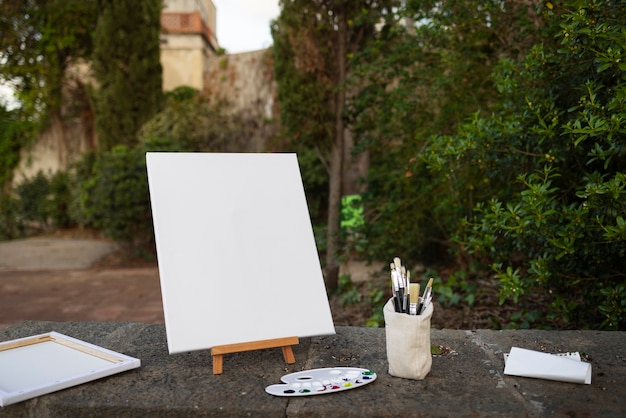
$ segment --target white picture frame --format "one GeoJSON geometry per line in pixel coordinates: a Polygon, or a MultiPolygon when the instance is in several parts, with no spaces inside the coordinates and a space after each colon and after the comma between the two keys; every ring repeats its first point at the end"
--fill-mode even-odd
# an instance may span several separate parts
{"type": "Polygon", "coordinates": [[[146,158],[168,347],[170,353],[209,349],[216,346],[290,337],[302,337],[334,334],[335,332],[296,154],[187,153],[148,152],[146,158]]]}
{"type": "Polygon", "coordinates": [[[47,333],[0,343],[0,406],[4,406],[67,388],[132,369],[140,367],[140,360],[55,332],[47,333]]]}

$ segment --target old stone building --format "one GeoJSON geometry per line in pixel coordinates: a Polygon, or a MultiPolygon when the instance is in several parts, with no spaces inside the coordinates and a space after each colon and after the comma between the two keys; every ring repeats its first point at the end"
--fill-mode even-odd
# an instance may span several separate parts
{"type": "Polygon", "coordinates": [[[190,86],[200,90],[204,88],[204,74],[208,67],[210,59],[214,57],[219,49],[216,34],[216,10],[211,0],[167,0],[161,15],[161,33],[160,37],[161,53],[161,63],[163,70],[163,87],[166,92],[182,85],[190,86]]]}
{"type": "MultiPolygon", "coordinates": [[[[236,114],[250,137],[245,139],[245,148],[241,151],[254,152],[264,151],[265,145],[276,130],[276,124],[272,122],[275,111],[274,106],[275,87],[269,50],[261,50],[229,55],[221,51],[216,35],[216,8],[211,0],[166,0],[161,16],[161,28],[160,41],[164,91],[169,91],[181,86],[189,86],[210,94],[218,95],[230,103],[230,111],[236,114]]],[[[51,121],[49,126],[29,148],[23,150],[14,178],[15,185],[33,177],[40,171],[48,175],[64,169],[86,151],[93,149],[97,144],[93,111],[72,111],[77,107],[68,105],[62,108],[62,117],[51,121]]],[[[91,82],[88,63],[77,63],[68,73],[65,81],[67,102],[75,105],[76,97],[85,97],[87,87],[91,82]]]]}

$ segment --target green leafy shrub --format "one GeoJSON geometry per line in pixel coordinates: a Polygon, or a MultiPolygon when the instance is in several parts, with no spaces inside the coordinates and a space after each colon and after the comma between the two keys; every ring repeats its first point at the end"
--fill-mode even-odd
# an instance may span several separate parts
{"type": "Polygon", "coordinates": [[[384,319],[383,308],[388,299],[385,298],[386,294],[385,291],[381,288],[375,285],[371,285],[365,301],[367,303],[371,306],[371,316],[366,321],[365,326],[375,328],[380,327],[384,325],[384,319]]]}
{"type": "Polygon", "coordinates": [[[242,131],[241,120],[239,126],[233,117],[227,114],[228,105],[209,96],[198,92],[192,88],[183,86],[174,90],[167,95],[167,102],[165,108],[143,125],[139,134],[142,141],[159,139],[168,141],[172,144],[176,144],[177,151],[186,151],[203,152],[210,151],[217,152],[230,150],[235,146],[246,136],[242,131]]]}
{"type": "Polygon", "coordinates": [[[141,252],[150,251],[153,245],[153,231],[145,154],[149,151],[175,151],[179,145],[166,139],[148,138],[133,149],[121,144],[112,149],[97,156],[88,156],[75,170],[80,179],[80,193],[74,202],[74,215],[84,225],[100,229],[109,237],[141,252]]]}
{"type": "Polygon", "coordinates": [[[49,224],[49,220],[51,212],[52,202],[50,191],[50,182],[46,175],[40,170],[33,178],[24,180],[16,188],[16,192],[20,206],[20,215],[23,221],[28,223],[34,228],[45,229],[49,224]]]}
{"type": "Polygon", "coordinates": [[[58,228],[68,228],[76,224],[71,217],[69,207],[71,199],[70,184],[70,175],[65,171],[61,171],[54,174],[50,180],[49,187],[51,203],[50,216],[50,220],[53,227],[58,228]]]}
{"type": "Polygon", "coordinates": [[[29,142],[32,137],[32,123],[27,122],[19,109],[10,111],[5,108],[4,104],[0,103],[0,192],[5,192],[5,189],[13,178],[13,172],[19,163],[20,151],[22,146],[29,142]]]}
{"type": "Polygon", "coordinates": [[[99,156],[94,165],[92,176],[85,185],[86,209],[87,218],[94,227],[101,229],[108,236],[118,241],[132,245],[142,243],[150,234],[149,196],[145,164],[145,159],[139,148],[129,148],[124,145],[118,145],[99,156]]]}
{"type": "Polygon", "coordinates": [[[17,238],[24,235],[24,226],[19,214],[19,201],[14,196],[4,193],[0,193],[0,240],[8,240],[17,238]]]}
{"type": "MultiPolygon", "coordinates": [[[[548,15],[558,44],[546,42],[533,48],[522,63],[504,60],[495,75],[500,95],[498,108],[490,118],[477,115],[454,136],[433,138],[423,157],[433,174],[444,180],[455,193],[474,188],[477,205],[460,224],[455,238],[462,253],[489,266],[500,282],[500,300],[519,301],[545,297],[549,304],[545,319],[561,318],[570,327],[598,327],[606,329],[626,329],[626,318],[623,299],[626,282],[626,224],[626,177],[623,170],[626,165],[626,66],[620,59],[626,52],[622,23],[626,17],[625,6],[603,1],[583,2],[572,1],[561,15],[548,15]],[[480,183],[472,183],[472,179],[482,179],[480,183]]],[[[530,313],[518,322],[529,326],[540,317],[530,313]]]]}
{"type": "Polygon", "coordinates": [[[317,239],[321,240],[320,244],[326,247],[326,229],[328,198],[329,191],[328,176],[324,167],[320,162],[319,156],[315,150],[305,147],[301,147],[296,149],[298,161],[304,187],[306,193],[308,210],[313,223],[316,227],[316,235],[317,239]]]}
{"type": "Polygon", "coordinates": [[[72,225],[68,209],[69,193],[68,174],[64,172],[59,172],[51,176],[47,176],[40,170],[34,177],[24,180],[15,187],[14,196],[7,195],[4,202],[7,206],[7,216],[12,216],[16,226],[10,234],[7,228],[7,235],[34,233],[53,228],[64,228],[72,225]]]}
{"type": "MultiPolygon", "coordinates": [[[[446,279],[440,278],[433,282],[433,293],[436,297],[439,303],[443,306],[453,306],[463,302],[470,306],[474,305],[478,287],[476,283],[471,280],[471,275],[464,269],[459,269],[450,274],[446,279]]],[[[439,273],[432,271],[427,271],[423,276],[424,278],[433,277],[440,277],[439,273]]]]}
{"type": "Polygon", "coordinates": [[[93,171],[97,156],[96,152],[87,152],[82,155],[80,159],[72,164],[69,170],[68,185],[70,191],[68,199],[68,209],[69,215],[73,222],[82,227],[94,227],[88,213],[87,207],[90,203],[90,191],[94,184],[93,171]]]}
{"type": "Polygon", "coordinates": [[[453,135],[468,116],[477,111],[489,112],[495,105],[496,87],[489,76],[500,57],[508,57],[512,62],[528,50],[534,40],[543,38],[543,30],[535,10],[520,2],[487,2],[480,0],[455,1],[445,0],[437,2],[410,1],[397,11],[404,22],[415,22],[413,26],[393,25],[381,29],[379,36],[367,49],[355,52],[353,80],[360,92],[352,99],[349,111],[359,150],[368,150],[371,163],[366,192],[363,196],[369,243],[368,249],[373,258],[386,259],[392,254],[401,254],[410,259],[418,259],[430,265],[445,265],[455,260],[450,256],[451,236],[460,218],[470,213],[474,204],[482,198],[485,178],[470,165],[460,164],[446,154],[452,150],[430,148],[434,158],[441,157],[450,170],[434,173],[420,159],[430,144],[432,135],[453,135]]]}
{"type": "Polygon", "coordinates": [[[341,296],[342,307],[345,307],[347,305],[353,305],[358,303],[362,300],[362,296],[357,287],[353,283],[349,274],[342,274],[339,279],[339,286],[337,290],[337,294],[341,296]]]}

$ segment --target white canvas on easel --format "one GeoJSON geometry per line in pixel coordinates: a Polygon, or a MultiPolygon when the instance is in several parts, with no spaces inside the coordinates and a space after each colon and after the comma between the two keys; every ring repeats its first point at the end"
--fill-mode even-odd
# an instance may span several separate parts
{"type": "Polygon", "coordinates": [[[326,293],[296,155],[290,154],[159,153],[147,153],[146,158],[169,353],[207,349],[215,346],[295,336],[300,337],[334,334],[335,330],[326,293]]]}

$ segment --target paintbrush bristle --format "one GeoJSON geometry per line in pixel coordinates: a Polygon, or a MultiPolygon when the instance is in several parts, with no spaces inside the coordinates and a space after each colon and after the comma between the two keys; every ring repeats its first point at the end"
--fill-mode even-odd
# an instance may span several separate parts
{"type": "Polygon", "coordinates": [[[432,287],[433,279],[434,278],[430,278],[427,284],[427,287],[432,287]]]}
{"type": "Polygon", "coordinates": [[[410,286],[410,303],[413,304],[417,304],[419,300],[419,295],[420,285],[417,283],[411,283],[410,286]]]}
{"type": "Polygon", "coordinates": [[[402,260],[398,257],[395,257],[393,261],[394,261],[395,266],[397,270],[400,270],[402,266],[401,261],[402,260]]]}

